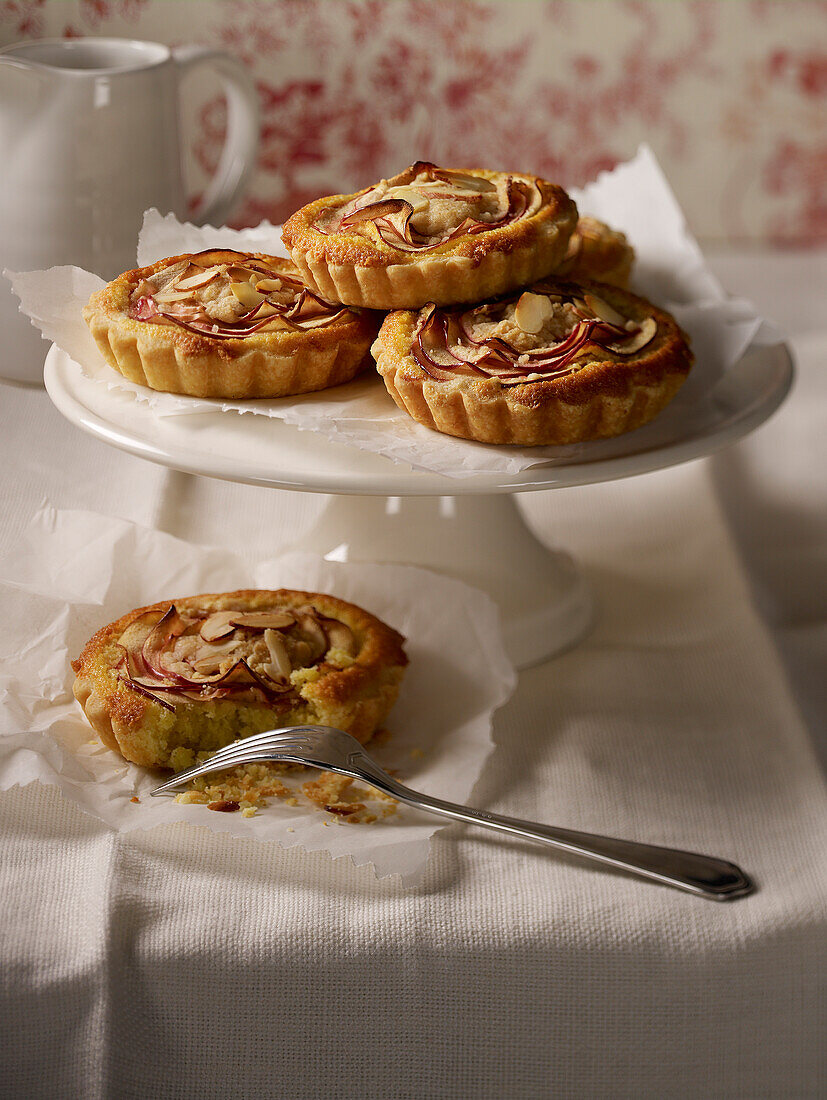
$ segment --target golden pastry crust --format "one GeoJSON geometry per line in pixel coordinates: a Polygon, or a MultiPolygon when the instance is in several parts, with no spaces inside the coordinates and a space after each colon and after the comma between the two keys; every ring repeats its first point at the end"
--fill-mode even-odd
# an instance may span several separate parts
{"type": "Polygon", "coordinates": [[[303,278],[320,294],[351,305],[378,309],[417,308],[428,302],[447,304],[482,300],[536,280],[552,271],[562,261],[578,216],[575,205],[562,188],[534,176],[477,170],[447,170],[419,161],[395,177],[355,194],[322,197],[293,214],[283,228],[283,238],[303,278]],[[428,208],[457,208],[458,225],[432,217],[428,208]],[[480,197],[484,208],[478,216],[466,216],[480,197]],[[368,209],[385,213],[352,222],[368,209]],[[474,187],[489,187],[488,193],[475,194],[474,187]],[[447,189],[443,194],[436,190],[442,180],[447,189]],[[416,218],[425,219],[416,231],[416,218]]]}
{"type": "Polygon", "coordinates": [[[569,241],[566,257],[554,273],[555,277],[566,278],[577,283],[586,278],[626,288],[628,284],[634,259],[634,251],[623,233],[612,229],[604,223],[594,218],[583,216],[578,220],[577,226],[569,241]]]}
{"type": "Polygon", "coordinates": [[[676,394],[690,370],[693,354],[673,317],[645,300],[616,287],[595,282],[572,283],[551,278],[535,284],[526,292],[466,310],[397,311],[387,315],[372,350],[378,369],[395,403],[421,424],[450,435],[495,444],[562,445],[615,436],[642,426],[656,416],[676,394]],[[515,321],[521,308],[528,331],[521,330],[515,321]],[[628,353],[622,354],[606,346],[613,342],[628,353]],[[457,362],[449,347],[469,361],[457,362]],[[477,343],[461,334],[460,322],[477,343]]]}
{"type": "Polygon", "coordinates": [[[273,398],[319,390],[351,380],[366,365],[368,349],[378,327],[378,318],[369,312],[344,309],[338,304],[318,303],[288,259],[222,249],[167,258],[149,266],[124,273],[90,298],[82,313],[107,363],[129,380],[159,391],[222,399],[273,398]],[[220,272],[208,285],[186,291],[176,291],[176,284],[199,270],[220,272]],[[279,286],[265,295],[229,276],[249,270],[257,280],[273,276],[265,285],[279,286]],[[250,309],[241,303],[230,288],[232,283],[249,295],[250,309]],[[273,311],[268,319],[250,315],[254,309],[273,311]],[[154,293],[173,298],[170,302],[157,303],[154,293]],[[179,273],[164,287],[168,274],[179,273]]]}
{"type": "Polygon", "coordinates": [[[399,634],[365,610],[330,595],[286,590],[248,590],[186,597],[133,610],[96,632],[72,667],[76,674],[74,694],[103,743],[137,765],[184,768],[198,751],[215,751],[238,738],[281,725],[300,724],[329,725],[344,729],[364,743],[384,721],[395,700],[407,661],[399,634]],[[228,621],[241,615],[240,626],[228,621]]]}

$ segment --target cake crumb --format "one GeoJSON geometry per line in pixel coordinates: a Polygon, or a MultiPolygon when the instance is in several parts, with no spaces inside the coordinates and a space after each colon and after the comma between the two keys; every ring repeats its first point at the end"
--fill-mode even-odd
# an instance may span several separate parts
{"type": "MultiPolygon", "coordinates": [[[[238,766],[215,775],[195,777],[184,791],[174,797],[178,803],[207,805],[210,810],[225,812],[239,812],[244,819],[256,816],[259,809],[266,807],[270,798],[277,797],[287,806],[319,809],[346,824],[370,824],[395,812],[399,803],[393,797],[368,785],[355,784],[351,778],[330,772],[307,769],[299,765],[274,762],[261,762],[238,766]],[[293,781],[292,787],[281,780],[289,775],[293,781]],[[302,778],[309,775],[314,778],[301,782],[302,778]],[[385,803],[383,807],[376,807],[375,802],[385,803]]],[[[203,758],[207,759],[213,754],[205,753],[203,758]]]]}
{"type": "Polygon", "coordinates": [[[206,804],[209,800],[208,796],[201,790],[190,790],[175,796],[175,801],[182,804],[206,804]]]}

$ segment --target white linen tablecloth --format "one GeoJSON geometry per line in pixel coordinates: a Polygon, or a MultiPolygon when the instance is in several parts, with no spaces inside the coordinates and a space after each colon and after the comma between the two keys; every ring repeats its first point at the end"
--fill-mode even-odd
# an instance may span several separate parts
{"type": "MultiPolygon", "coordinates": [[[[825,1093],[824,997],[827,798],[812,739],[823,719],[827,608],[824,586],[827,332],[823,316],[825,256],[721,257],[715,266],[728,288],[748,296],[792,333],[800,374],[791,399],[768,425],[717,457],[621,482],[524,496],[525,511],[541,538],[574,551],[598,596],[601,618],[590,637],[570,653],[521,674],[513,700],[495,717],[496,750],[475,791],[473,803],[499,812],[719,854],[739,862],[761,885],[751,898],[721,906],[531,846],[453,825],[436,837],[424,885],[411,890],[320,854],[218,836],[188,824],[117,836],[38,783],[0,794],[3,841],[0,868],[0,1097],[492,1097],[814,1097],[825,1093]]],[[[2,554],[43,502],[119,515],[197,542],[227,545],[261,558],[298,539],[324,503],[318,498],[188,477],[116,452],[64,422],[43,393],[2,385],[2,554]]]]}

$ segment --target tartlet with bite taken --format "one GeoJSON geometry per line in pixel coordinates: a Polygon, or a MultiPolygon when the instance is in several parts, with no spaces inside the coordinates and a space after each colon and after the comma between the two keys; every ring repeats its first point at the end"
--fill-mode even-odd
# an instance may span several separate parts
{"type": "Polygon", "coordinates": [[[420,310],[388,313],[372,350],[379,371],[393,400],[417,422],[450,435],[492,444],[562,445],[615,436],[646,424],[666,406],[686,379],[693,358],[685,337],[672,316],[643,299],[609,284],[545,279],[518,293],[473,306],[446,308],[430,304],[420,310]]]}
{"type": "Polygon", "coordinates": [[[345,730],[365,743],[382,724],[395,701],[407,660],[401,635],[366,610],[330,595],[282,589],[241,591],[187,597],[136,609],[98,631],[72,666],[76,675],[74,694],[103,743],[136,764],[180,770],[191,765],[197,753],[215,751],[237,739],[275,727],[294,724],[331,725],[345,730]]]}
{"type": "Polygon", "coordinates": [[[319,390],[351,380],[366,365],[366,355],[379,323],[375,315],[327,301],[306,285],[291,261],[279,257],[219,249],[167,258],[149,266],[124,273],[91,297],[82,314],[108,364],[128,379],[156,390],[207,398],[274,398],[319,390]]]}
{"type": "Polygon", "coordinates": [[[318,294],[351,305],[379,309],[418,308],[428,302],[448,304],[477,301],[512,290],[546,275],[562,262],[578,217],[575,205],[562,188],[529,174],[447,169],[420,160],[396,176],[357,193],[323,197],[295,212],[283,227],[283,238],[303,278],[318,294]]]}

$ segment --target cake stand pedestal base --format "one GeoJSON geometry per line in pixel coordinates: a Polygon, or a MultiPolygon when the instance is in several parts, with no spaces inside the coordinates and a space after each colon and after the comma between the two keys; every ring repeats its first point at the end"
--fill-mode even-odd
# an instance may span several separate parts
{"type": "Polygon", "coordinates": [[[593,602],[588,588],[569,554],[547,548],[528,528],[511,494],[459,496],[370,496],[344,495],[332,497],[314,527],[301,538],[301,547],[333,560],[408,564],[430,569],[478,587],[491,596],[500,608],[506,651],[517,668],[525,668],[541,662],[579,642],[593,623],[593,602]]]}
{"type": "Polygon", "coordinates": [[[767,419],[788,393],[795,372],[786,345],[753,345],[708,392],[698,395],[688,414],[674,418],[664,436],[662,420],[613,441],[611,456],[597,443],[593,452],[570,464],[532,467],[514,474],[478,470],[459,480],[393,463],[383,456],[324,439],[323,433],[301,431],[274,418],[211,411],[189,416],[164,416],[125,390],[109,387],[118,377],[96,356],[82,368],[54,345],[47,355],[44,371],[49,396],[63,416],[111,446],[181,471],[278,489],[335,494],[318,523],[300,546],[335,559],[415,564],[461,579],[489,593],[501,610],[507,651],[518,668],[538,663],[578,642],[593,622],[591,595],[570,557],[543,545],[526,526],[511,494],[597,483],[660,469],[706,455],[741,438],[767,419]]]}

